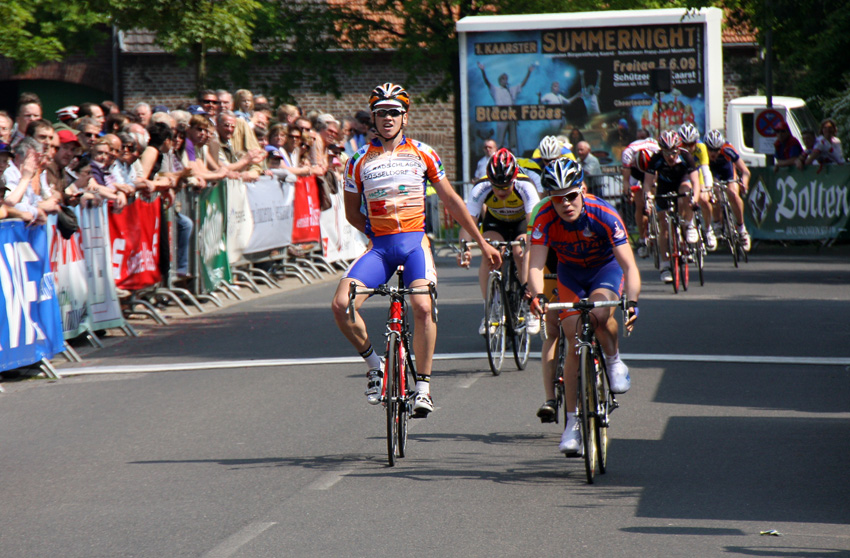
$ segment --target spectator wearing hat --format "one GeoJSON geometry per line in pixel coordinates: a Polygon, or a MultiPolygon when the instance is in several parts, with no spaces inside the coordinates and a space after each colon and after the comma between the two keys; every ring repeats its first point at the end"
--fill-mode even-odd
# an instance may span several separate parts
{"type": "Polygon", "coordinates": [[[63,129],[71,131],[73,122],[78,118],[78,112],[79,108],[75,105],[69,105],[56,111],[58,121],[54,128],[57,130],[63,129]]]}
{"type": "Polygon", "coordinates": [[[794,137],[790,133],[786,122],[782,121],[775,126],[775,130],[777,134],[777,139],[774,143],[775,152],[775,168],[796,166],[803,151],[803,149],[799,141],[794,137]]]}
{"type": "Polygon", "coordinates": [[[69,174],[66,170],[74,159],[81,151],[81,146],[75,134],[71,130],[59,129],[54,136],[54,141],[57,145],[53,156],[53,160],[46,166],[46,180],[53,190],[59,193],[65,198],[65,192],[67,187],[73,182],[75,177],[69,174]]]}

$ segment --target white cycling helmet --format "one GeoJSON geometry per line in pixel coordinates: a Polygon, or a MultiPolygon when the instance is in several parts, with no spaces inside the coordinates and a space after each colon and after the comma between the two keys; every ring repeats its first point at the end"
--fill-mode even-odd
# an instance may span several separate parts
{"type": "Polygon", "coordinates": [[[679,135],[683,143],[694,143],[698,142],[699,138],[699,132],[695,125],[691,123],[684,123],[679,129],[679,135]]]}
{"type": "Polygon", "coordinates": [[[538,148],[542,159],[550,160],[559,158],[562,153],[562,146],[555,136],[550,135],[543,138],[540,142],[538,148]]]}
{"type": "Polygon", "coordinates": [[[705,143],[708,148],[713,149],[719,149],[725,144],[725,139],[722,133],[719,129],[713,129],[708,132],[705,137],[705,143]]]}

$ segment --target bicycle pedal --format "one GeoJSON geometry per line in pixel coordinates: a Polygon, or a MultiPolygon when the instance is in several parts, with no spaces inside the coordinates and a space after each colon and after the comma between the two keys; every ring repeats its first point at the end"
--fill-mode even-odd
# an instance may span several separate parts
{"type": "Polygon", "coordinates": [[[411,419],[414,419],[427,418],[429,414],[429,411],[423,410],[419,410],[417,411],[411,411],[409,415],[411,419]]]}

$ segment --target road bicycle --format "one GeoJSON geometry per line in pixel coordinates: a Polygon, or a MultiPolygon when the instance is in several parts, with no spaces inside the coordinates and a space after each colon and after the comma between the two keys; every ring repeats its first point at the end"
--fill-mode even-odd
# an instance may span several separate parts
{"type": "Polygon", "coordinates": [[[651,196],[647,196],[645,205],[648,216],[647,231],[647,249],[653,260],[654,265],[657,270],[660,270],[660,265],[661,261],[659,245],[660,231],[657,212],[651,196]]]}
{"type": "Polygon", "coordinates": [[[713,195],[715,203],[719,204],[721,219],[721,229],[718,237],[718,241],[725,241],[731,252],[733,260],[734,266],[738,267],[739,259],[748,262],[748,255],[744,248],[743,242],[738,231],[738,224],[735,218],[728,196],[728,184],[720,181],[714,181],[713,195]]]}
{"type": "MultiPolygon", "coordinates": [[[[576,350],[579,358],[578,381],[576,397],[579,423],[581,431],[584,462],[587,482],[592,485],[597,469],[601,475],[607,472],[608,466],[607,452],[609,443],[608,429],[610,424],[610,415],[619,405],[615,396],[610,390],[605,359],[595,332],[591,313],[594,308],[620,307],[623,312],[624,324],[627,314],[628,302],[624,296],[621,300],[611,301],[591,301],[587,299],[569,303],[550,303],[546,310],[576,309],[581,313],[575,334],[576,338],[576,350]]],[[[556,374],[556,403],[563,411],[564,422],[566,425],[568,413],[565,403],[566,399],[564,375],[569,372],[565,370],[566,334],[561,326],[558,347],[558,370],[556,374]]],[[[624,334],[628,337],[628,331],[624,329],[624,334]]]]}
{"type": "MultiPolygon", "coordinates": [[[[530,347],[530,335],[527,330],[527,319],[529,315],[529,301],[525,296],[525,287],[519,279],[517,267],[511,252],[512,247],[520,246],[525,251],[525,239],[510,241],[487,241],[502,252],[502,268],[489,272],[486,291],[485,316],[485,335],[489,365],[493,375],[500,375],[508,342],[511,346],[516,366],[520,371],[526,368],[530,347]]],[[[463,240],[461,248],[464,252],[468,249],[468,242],[463,240]]]]}
{"type": "Polygon", "coordinates": [[[432,320],[437,323],[436,288],[433,282],[426,287],[405,288],[403,280],[403,266],[396,270],[398,286],[381,285],[376,288],[367,288],[359,286],[352,282],[349,291],[349,307],[348,311],[351,321],[355,321],[354,303],[357,295],[378,295],[391,297],[387,320],[385,335],[387,339],[381,396],[381,403],[385,406],[387,426],[387,451],[389,466],[394,466],[397,457],[405,457],[408,434],[408,418],[419,418],[411,413],[416,394],[415,384],[416,370],[412,355],[412,335],[408,315],[408,305],[405,297],[409,295],[430,295],[432,320]]]}
{"type": "Polygon", "coordinates": [[[678,198],[689,197],[690,193],[680,193],[675,192],[657,196],[657,199],[668,199],[670,203],[667,208],[660,211],[665,215],[667,239],[667,254],[669,258],[668,266],[672,276],[672,284],[674,293],[678,293],[680,287],[686,291],[689,283],[689,274],[688,265],[691,254],[691,246],[686,241],[686,225],[680,217],[677,202],[678,198]]]}

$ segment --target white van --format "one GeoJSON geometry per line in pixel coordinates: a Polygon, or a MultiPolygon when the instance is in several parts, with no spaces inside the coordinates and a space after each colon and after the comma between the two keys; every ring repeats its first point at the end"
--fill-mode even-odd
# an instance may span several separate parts
{"type": "MultiPolygon", "coordinates": [[[[741,156],[748,167],[766,167],[766,155],[754,151],[754,111],[767,107],[767,100],[765,96],[749,96],[734,99],[727,104],[726,125],[726,137],[728,142],[732,144],[741,156]]],[[[791,134],[799,140],[802,146],[802,132],[809,129],[818,134],[818,125],[804,101],[800,98],[780,96],[772,96],[772,107],[783,113],[791,134]]]]}

